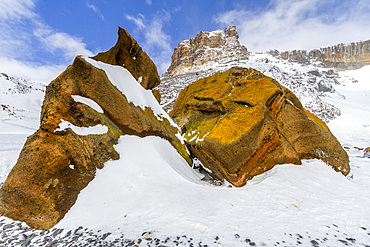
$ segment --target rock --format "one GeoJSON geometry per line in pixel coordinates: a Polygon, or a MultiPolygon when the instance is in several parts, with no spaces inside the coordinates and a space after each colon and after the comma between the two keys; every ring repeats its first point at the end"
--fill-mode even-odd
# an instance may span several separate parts
{"type": "Polygon", "coordinates": [[[270,169],[278,164],[301,164],[301,159],[321,159],[345,175],[349,173],[348,156],[344,150],[323,121],[304,109],[296,96],[290,91],[274,80],[253,69],[234,67],[228,71],[198,80],[187,87],[181,92],[170,114],[182,129],[187,144],[192,154],[200,160],[204,166],[212,171],[211,175],[220,180],[226,180],[236,186],[243,186],[249,179],[270,169]]]}
{"type": "Polygon", "coordinates": [[[370,158],[370,147],[368,147],[364,149],[364,157],[366,157],[370,158]]]}
{"type": "MultiPolygon", "coordinates": [[[[105,71],[92,65],[90,60],[80,57],[76,57],[73,63],[57,78],[50,83],[47,87],[41,113],[40,127],[34,134],[28,137],[16,164],[8,176],[0,190],[0,214],[17,220],[24,221],[30,226],[37,229],[49,229],[62,219],[75,202],[79,193],[94,178],[97,168],[102,169],[106,161],[119,159],[119,155],[115,150],[113,146],[121,135],[128,134],[143,137],[150,135],[159,136],[169,141],[190,164],[191,162],[185,147],[175,135],[179,133],[178,128],[170,124],[170,119],[164,115],[158,118],[149,107],[142,108],[131,103],[125,95],[111,83],[105,71]],[[78,134],[71,128],[62,129],[62,120],[70,123],[74,128],[104,126],[105,132],[96,134],[78,134]],[[83,103],[90,101],[94,102],[89,104],[83,103]]],[[[132,39],[123,35],[125,31],[120,28],[120,38],[118,43],[125,48],[132,45],[132,39]]],[[[115,45],[110,51],[117,49],[123,52],[116,54],[120,61],[126,61],[131,54],[115,45]]],[[[137,57],[136,61],[146,62],[141,48],[135,43],[133,47],[137,57]]],[[[156,70],[146,70],[146,78],[143,74],[143,81],[154,82],[149,78],[158,78],[156,70]]],[[[151,93],[147,97],[153,97],[152,102],[157,103],[151,93]]],[[[144,68],[151,67],[144,64],[144,68]]]]}
{"type": "Polygon", "coordinates": [[[225,30],[220,30],[209,32],[204,32],[202,31],[196,35],[196,37],[189,40],[185,40],[179,43],[178,46],[174,50],[171,64],[167,72],[169,74],[176,74],[185,71],[192,71],[203,70],[206,65],[217,63],[224,63],[240,59],[248,59],[248,52],[246,47],[240,44],[238,40],[239,36],[234,25],[225,28],[225,30]]]}
{"type": "Polygon", "coordinates": [[[345,44],[341,43],[334,46],[316,49],[308,51],[302,50],[298,50],[279,52],[275,50],[268,51],[268,53],[274,56],[283,58],[293,62],[296,62],[304,64],[309,64],[313,61],[316,62],[320,62],[321,66],[329,68],[345,69],[357,69],[363,66],[370,64],[370,40],[366,40],[368,41],[353,42],[349,44],[345,44]]]}
{"type": "Polygon", "coordinates": [[[160,81],[156,66],[150,58],[142,49],[138,44],[136,40],[132,38],[128,32],[124,28],[119,27],[118,34],[118,38],[117,42],[114,47],[106,52],[100,53],[92,59],[113,65],[118,65],[123,66],[130,71],[133,76],[137,81],[142,76],[141,85],[146,89],[152,89],[158,85],[159,85],[160,81]]]}

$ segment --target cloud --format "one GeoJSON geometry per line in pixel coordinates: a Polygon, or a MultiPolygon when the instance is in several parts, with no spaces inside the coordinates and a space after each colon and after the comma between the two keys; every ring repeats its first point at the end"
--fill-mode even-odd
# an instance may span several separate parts
{"type": "Polygon", "coordinates": [[[136,15],[137,16],[126,15],[126,19],[132,21],[136,25],[136,29],[134,33],[138,36],[135,39],[139,41],[142,40],[142,42],[138,42],[153,60],[157,67],[160,74],[165,72],[169,66],[171,61],[172,49],[170,44],[171,38],[163,29],[164,25],[170,21],[171,17],[169,13],[165,11],[157,13],[152,19],[148,20],[144,15],[140,14],[136,15]]]}
{"type": "Polygon", "coordinates": [[[17,18],[15,19],[17,19],[25,17],[31,18],[35,15],[33,11],[32,10],[34,9],[35,5],[33,0],[1,0],[0,3],[0,18],[4,20],[17,18]]]}
{"type": "Polygon", "coordinates": [[[103,20],[105,19],[101,12],[100,11],[97,6],[94,5],[89,3],[90,2],[86,2],[86,6],[91,9],[103,20]]]}
{"type": "Polygon", "coordinates": [[[93,56],[94,54],[90,51],[86,49],[86,45],[83,43],[81,38],[74,37],[62,32],[56,32],[52,30],[49,26],[41,23],[39,23],[37,28],[33,31],[34,36],[38,38],[38,39],[49,52],[54,53],[60,51],[63,56],[64,56],[66,60],[72,60],[76,55],[93,56]]]}
{"type": "Polygon", "coordinates": [[[252,51],[261,51],[271,49],[287,50],[298,49],[310,49],[333,45],[344,42],[345,43],[356,41],[369,39],[370,29],[369,21],[370,7],[366,0],[349,0],[345,1],[335,0],[288,0],[284,1],[272,0],[265,9],[260,9],[254,12],[243,9],[243,8],[221,13],[214,17],[213,21],[222,25],[236,25],[240,35],[240,41],[244,44],[252,51]]]}
{"type": "Polygon", "coordinates": [[[152,0],[146,0],[146,2],[148,5],[152,5],[152,0]]]}
{"type": "Polygon", "coordinates": [[[55,31],[52,27],[45,23],[35,11],[35,7],[36,0],[0,0],[0,71],[14,77],[22,77],[33,81],[46,80],[41,82],[48,82],[55,75],[57,75],[56,71],[60,71],[67,66],[76,55],[83,55],[90,56],[94,54],[86,48],[86,44],[80,38],[72,36],[66,33],[55,31]]]}
{"type": "Polygon", "coordinates": [[[4,72],[10,76],[21,78],[30,81],[42,82],[42,83],[46,84],[57,77],[66,67],[63,65],[43,65],[35,63],[21,61],[10,58],[4,57],[0,57],[0,66],[1,72],[4,72]],[[5,68],[5,70],[1,69],[5,68]]]}

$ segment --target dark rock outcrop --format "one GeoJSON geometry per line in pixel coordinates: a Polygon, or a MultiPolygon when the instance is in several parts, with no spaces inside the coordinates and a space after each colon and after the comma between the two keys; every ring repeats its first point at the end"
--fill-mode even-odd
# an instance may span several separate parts
{"type": "MultiPolygon", "coordinates": [[[[150,135],[159,136],[169,141],[190,164],[191,162],[185,147],[175,135],[179,132],[178,128],[171,125],[170,120],[163,116],[158,118],[151,108],[136,106],[110,81],[108,75],[105,71],[94,66],[87,59],[77,56],[73,63],[57,78],[48,85],[42,108],[40,126],[38,130],[28,138],[15,165],[0,190],[0,214],[17,220],[24,221],[30,226],[37,229],[47,229],[53,227],[67,212],[75,202],[80,191],[94,178],[97,168],[103,168],[105,162],[111,159],[115,160],[120,157],[113,147],[121,135],[128,134],[142,137],[150,135]],[[106,133],[79,135],[70,128],[61,129],[61,121],[68,121],[71,125],[79,127],[92,127],[100,125],[105,126],[106,133]],[[94,101],[102,109],[98,111],[89,105],[75,100],[74,95],[94,101]]],[[[143,76],[144,86],[149,87],[154,81],[150,78],[158,78],[154,64],[141,50],[137,43],[131,45],[132,39],[128,39],[126,31],[120,28],[119,33],[119,40],[113,50],[117,50],[115,57],[121,62],[132,59],[131,54],[127,52],[128,47],[133,45],[136,53],[135,64],[126,67],[133,75],[143,76]],[[139,68],[150,68],[141,73],[135,66],[139,68]]],[[[112,60],[104,60],[113,64],[112,60]]]]}
{"type": "Polygon", "coordinates": [[[248,58],[248,52],[246,47],[240,44],[238,40],[239,36],[234,25],[225,28],[225,30],[221,30],[210,32],[201,32],[196,35],[196,37],[189,40],[185,40],[179,43],[178,46],[174,50],[172,57],[172,61],[167,73],[172,74],[180,73],[186,70],[191,71],[202,70],[207,64],[220,63],[224,63],[235,60],[248,58]]]}
{"type": "Polygon", "coordinates": [[[311,50],[310,51],[302,50],[297,50],[280,52],[276,50],[269,51],[270,54],[274,56],[289,60],[290,61],[305,64],[309,64],[313,62],[318,63],[322,66],[328,68],[335,68],[344,70],[349,69],[357,69],[365,65],[370,65],[370,40],[365,41],[355,42],[348,44],[339,44],[334,46],[311,50]]]}
{"type": "Polygon", "coordinates": [[[187,87],[181,92],[170,115],[182,129],[187,144],[192,153],[202,162],[204,166],[212,171],[212,176],[221,180],[225,179],[236,186],[243,186],[249,179],[270,169],[276,165],[288,163],[300,164],[302,159],[321,159],[345,175],[349,173],[348,156],[344,150],[323,121],[304,109],[296,96],[290,91],[274,80],[253,69],[234,67],[228,71],[198,80],[187,87]]]}

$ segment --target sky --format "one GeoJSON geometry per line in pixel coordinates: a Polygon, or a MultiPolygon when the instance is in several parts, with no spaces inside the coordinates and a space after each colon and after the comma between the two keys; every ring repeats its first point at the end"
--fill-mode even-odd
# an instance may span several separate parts
{"type": "Polygon", "coordinates": [[[107,50],[114,45],[117,39],[118,26],[125,28],[138,42],[156,64],[160,74],[164,73],[170,65],[173,51],[180,41],[194,37],[199,31],[210,31],[222,29],[230,25],[236,25],[240,38],[240,42],[253,52],[274,49],[282,50],[310,49],[370,39],[370,0],[181,0],[67,0],[0,0],[0,73],[33,81],[48,83],[57,76],[70,64],[77,55],[91,56],[107,50]]]}

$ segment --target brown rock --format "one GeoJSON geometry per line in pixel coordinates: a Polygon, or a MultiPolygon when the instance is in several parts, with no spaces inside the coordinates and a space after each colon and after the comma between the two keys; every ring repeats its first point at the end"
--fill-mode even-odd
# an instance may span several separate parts
{"type": "MultiPolygon", "coordinates": [[[[49,229],[61,220],[76,200],[79,193],[94,177],[97,168],[103,168],[105,162],[110,159],[118,159],[119,157],[113,146],[122,134],[136,135],[142,137],[150,135],[159,136],[169,141],[190,164],[191,162],[185,147],[177,138],[178,129],[172,126],[167,119],[159,120],[150,108],[146,107],[145,110],[131,103],[127,99],[109,80],[105,72],[93,66],[81,57],[76,57],[72,65],[67,68],[62,74],[48,85],[41,113],[41,121],[39,130],[28,138],[16,163],[0,190],[0,214],[17,220],[24,221],[30,226],[37,229],[49,229]],[[61,119],[67,121],[76,126],[83,127],[93,126],[100,124],[108,127],[108,132],[104,134],[80,136],[70,129],[62,130],[58,129],[61,119]],[[100,113],[84,104],[74,101],[71,95],[79,95],[95,101],[103,109],[104,113],[100,113]]],[[[150,76],[148,73],[147,78],[157,78],[157,74],[150,76]]],[[[137,54],[141,51],[135,43],[137,54]]],[[[122,56],[126,54],[119,55],[120,59],[125,60],[122,56]]],[[[124,42],[120,39],[119,43],[124,42]]]]}
{"type": "Polygon", "coordinates": [[[158,85],[159,85],[160,81],[156,66],[146,53],[142,49],[138,44],[136,40],[132,38],[128,32],[124,28],[119,27],[118,34],[118,39],[116,45],[106,52],[100,53],[92,59],[113,65],[118,65],[123,66],[128,69],[137,81],[142,76],[141,85],[146,89],[152,89],[158,85]]]}
{"type": "Polygon", "coordinates": [[[152,90],[153,95],[156,99],[158,102],[159,103],[161,103],[161,95],[159,90],[153,89],[155,90],[152,90]]]}
{"type": "Polygon", "coordinates": [[[368,147],[364,149],[364,157],[366,157],[370,158],[370,147],[368,147]]]}
{"type": "Polygon", "coordinates": [[[227,71],[197,81],[185,88],[180,94],[170,115],[180,126],[187,140],[187,144],[192,153],[212,172],[212,176],[221,180],[225,179],[236,186],[243,186],[249,179],[270,169],[276,165],[288,163],[300,164],[302,159],[321,159],[345,175],[349,173],[348,156],[337,140],[331,133],[325,123],[303,108],[301,104],[294,94],[274,80],[253,69],[235,67],[227,71]]]}

